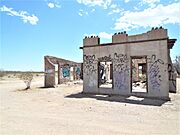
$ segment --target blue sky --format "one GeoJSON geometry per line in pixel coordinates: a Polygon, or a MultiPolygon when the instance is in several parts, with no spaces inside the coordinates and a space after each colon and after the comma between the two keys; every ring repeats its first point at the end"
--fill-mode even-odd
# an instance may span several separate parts
{"type": "Polygon", "coordinates": [[[148,31],[153,27],[162,26],[168,29],[169,38],[177,38],[177,42],[171,51],[171,56],[173,60],[176,55],[180,55],[180,6],[180,2],[177,0],[0,0],[0,18],[1,16],[0,25],[1,25],[0,30],[1,34],[0,39],[0,69],[9,70],[22,70],[27,71],[31,70],[36,71],[44,71],[44,63],[43,59],[44,55],[50,55],[75,61],[82,62],[82,52],[79,48],[82,44],[84,36],[89,35],[98,35],[101,39],[101,43],[111,42],[111,36],[113,33],[126,30],[129,35],[142,33],[148,31]]]}

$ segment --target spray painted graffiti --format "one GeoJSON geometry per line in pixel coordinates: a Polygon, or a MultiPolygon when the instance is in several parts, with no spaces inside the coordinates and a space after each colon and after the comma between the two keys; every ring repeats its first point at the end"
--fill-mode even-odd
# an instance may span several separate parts
{"type": "Polygon", "coordinates": [[[127,63],[129,61],[126,54],[120,54],[114,53],[114,59],[113,59],[115,63],[127,63]]]}
{"type": "Polygon", "coordinates": [[[113,58],[114,66],[114,71],[116,72],[120,72],[126,70],[128,68],[126,63],[128,62],[127,55],[114,53],[114,60],[113,58]]]}
{"type": "Polygon", "coordinates": [[[127,65],[128,61],[129,61],[127,57],[128,56],[124,54],[120,54],[114,53],[114,60],[113,58],[114,65],[114,69],[113,74],[114,72],[114,87],[115,87],[121,90],[124,90],[128,88],[128,82],[127,84],[128,79],[129,69],[127,65]]]}
{"type": "Polygon", "coordinates": [[[84,58],[84,73],[87,75],[89,75],[97,72],[97,69],[95,69],[95,63],[96,65],[95,59],[95,55],[84,55],[83,60],[84,58]]]}
{"type": "Polygon", "coordinates": [[[112,61],[111,55],[107,56],[105,56],[97,59],[99,60],[97,61],[106,62],[108,61],[108,62],[112,61]]]}
{"type": "Polygon", "coordinates": [[[164,64],[163,60],[159,59],[156,58],[156,55],[152,55],[151,58],[148,58],[148,63],[150,63],[150,67],[148,73],[149,71],[149,77],[150,83],[153,89],[156,90],[160,91],[160,87],[162,79],[161,73],[160,72],[160,68],[159,66],[164,64]]]}
{"type": "Polygon", "coordinates": [[[120,90],[126,90],[128,88],[127,83],[127,76],[126,72],[122,71],[114,74],[115,81],[114,82],[114,86],[120,90]]]}
{"type": "Polygon", "coordinates": [[[68,66],[63,66],[62,69],[62,73],[64,78],[69,77],[70,77],[70,67],[68,66]]]}

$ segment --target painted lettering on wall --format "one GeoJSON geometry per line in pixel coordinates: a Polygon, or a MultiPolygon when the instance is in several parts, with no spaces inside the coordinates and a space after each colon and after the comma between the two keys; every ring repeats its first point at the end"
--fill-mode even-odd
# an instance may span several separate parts
{"type": "Polygon", "coordinates": [[[108,62],[112,61],[111,55],[107,56],[106,56],[99,58],[98,57],[98,61],[103,62],[107,62],[108,60],[108,62]]]}
{"type": "Polygon", "coordinates": [[[160,59],[158,59],[157,60],[156,55],[152,55],[151,58],[148,58],[148,63],[150,64],[149,71],[148,70],[149,75],[150,85],[152,86],[153,90],[157,90],[160,91],[160,89],[162,78],[160,71],[160,65],[163,65],[164,63],[164,61],[160,59]]]}
{"type": "Polygon", "coordinates": [[[119,88],[117,89],[123,90],[128,89],[128,85],[127,80],[128,82],[129,67],[127,65],[129,64],[127,64],[129,60],[128,61],[127,55],[123,54],[120,54],[114,53],[113,63],[114,67],[113,74],[114,72],[114,87],[119,88]]]}
{"type": "Polygon", "coordinates": [[[84,55],[83,60],[84,58],[84,72],[86,75],[90,75],[97,72],[97,69],[95,69],[95,63],[96,65],[95,59],[95,55],[84,55]]]}

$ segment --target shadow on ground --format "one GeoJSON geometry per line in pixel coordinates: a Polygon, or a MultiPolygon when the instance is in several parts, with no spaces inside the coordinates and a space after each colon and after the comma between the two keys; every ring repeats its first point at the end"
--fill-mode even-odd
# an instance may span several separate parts
{"type": "Polygon", "coordinates": [[[156,99],[146,98],[131,96],[125,96],[113,95],[109,95],[93,94],[87,94],[80,92],[82,93],[71,94],[66,96],[65,98],[93,98],[97,100],[101,100],[105,101],[114,102],[127,103],[141,105],[145,105],[160,106],[166,102],[168,101],[166,100],[162,100],[156,99]]]}

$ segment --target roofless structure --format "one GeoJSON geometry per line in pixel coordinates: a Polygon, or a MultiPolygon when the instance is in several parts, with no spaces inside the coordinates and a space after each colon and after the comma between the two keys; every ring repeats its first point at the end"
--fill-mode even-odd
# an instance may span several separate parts
{"type": "Polygon", "coordinates": [[[161,28],[156,28],[144,33],[136,35],[129,35],[125,32],[115,33],[112,37],[112,43],[100,44],[100,38],[97,36],[85,37],[83,40],[83,47],[79,48],[83,50],[83,92],[86,93],[113,94],[126,95],[133,95],[145,97],[161,98],[168,99],[169,97],[169,90],[174,91],[176,90],[175,86],[173,68],[170,56],[170,51],[175,43],[176,39],[169,39],[167,29],[161,28]]]}

